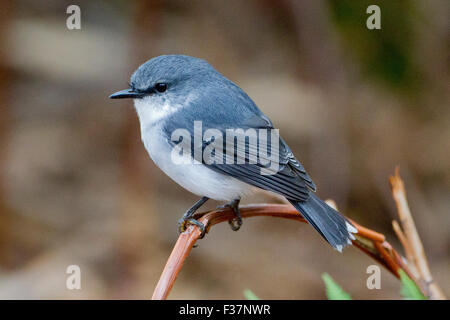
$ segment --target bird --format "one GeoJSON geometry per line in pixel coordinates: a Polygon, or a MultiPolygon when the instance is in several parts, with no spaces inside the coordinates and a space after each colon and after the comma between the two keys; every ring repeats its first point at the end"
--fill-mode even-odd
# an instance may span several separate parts
{"type": "Polygon", "coordinates": [[[354,240],[357,229],[349,220],[327,204],[316,195],[316,186],[301,163],[295,156],[272,122],[239,86],[224,76],[205,60],[185,55],[170,54],[155,57],[140,65],[131,76],[128,88],[112,94],[111,99],[133,99],[140,125],[141,139],[150,157],[163,172],[186,190],[201,197],[178,221],[179,232],[184,232],[189,224],[197,225],[201,230],[202,238],[205,233],[205,226],[193,217],[195,213],[208,199],[227,202],[223,207],[231,207],[236,217],[229,221],[232,230],[238,230],[242,224],[239,205],[241,199],[260,189],[275,193],[284,197],[332,247],[340,252],[354,240]]]}

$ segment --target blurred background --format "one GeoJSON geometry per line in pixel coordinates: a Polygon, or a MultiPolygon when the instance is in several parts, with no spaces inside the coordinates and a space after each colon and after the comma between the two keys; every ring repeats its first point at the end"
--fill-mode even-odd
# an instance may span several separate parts
{"type": "MultiPolygon", "coordinates": [[[[319,197],[335,199],[341,212],[363,225],[384,233],[396,248],[401,249],[390,225],[396,214],[387,179],[397,164],[405,181],[410,205],[435,278],[447,295],[450,291],[450,242],[449,233],[450,183],[449,2],[444,0],[351,1],[343,0],[159,1],[59,1],[3,0],[0,15],[0,298],[47,299],[149,299],[177,237],[177,220],[198,198],[172,182],[149,160],[140,139],[138,122],[131,101],[111,101],[107,95],[126,87],[131,73],[146,60],[161,54],[187,54],[205,59],[246,91],[275,124],[317,184],[319,197]],[[66,267],[75,264],[82,268],[81,290],[66,290],[66,267]],[[375,2],[381,7],[381,30],[366,29],[366,7],[375,2]],[[81,30],[66,29],[66,8],[72,3],[81,7],[81,30]]],[[[226,223],[216,226],[190,255],[169,297],[175,299],[243,299],[243,289],[248,289],[265,299],[325,299],[324,287],[320,275],[326,271],[357,299],[399,299],[400,282],[382,269],[381,291],[366,289],[366,268],[374,262],[353,247],[341,254],[331,249],[309,225],[270,218],[247,219],[239,232],[232,232],[226,223]]],[[[243,203],[280,201],[266,194],[258,194],[243,203]]],[[[211,202],[205,209],[220,204],[211,202]]]]}

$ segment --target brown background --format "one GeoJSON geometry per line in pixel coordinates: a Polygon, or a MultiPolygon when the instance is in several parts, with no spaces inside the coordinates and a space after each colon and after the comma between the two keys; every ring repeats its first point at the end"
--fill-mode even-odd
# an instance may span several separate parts
{"type": "MultiPolygon", "coordinates": [[[[407,187],[410,204],[436,280],[448,294],[450,178],[449,38],[448,1],[375,1],[381,6],[382,30],[367,30],[365,8],[374,1],[288,1],[263,0],[241,1],[76,1],[81,8],[82,30],[66,29],[66,8],[72,1],[1,1],[0,19],[0,298],[127,298],[149,298],[177,236],[176,221],[197,198],[173,183],[149,160],[140,141],[138,124],[131,101],[113,101],[106,98],[113,92],[125,88],[132,70],[147,60],[160,54],[181,53],[204,58],[245,90],[271,119],[315,180],[320,197],[335,199],[341,211],[361,224],[387,234],[388,240],[400,249],[390,226],[396,215],[386,179],[398,164],[407,187]],[[82,273],[82,290],[68,291],[65,286],[67,265],[80,265],[82,273]]],[[[265,299],[325,299],[321,273],[327,272],[357,299],[400,299],[398,280],[382,270],[382,290],[366,289],[366,267],[374,262],[352,247],[341,254],[331,249],[310,226],[298,223],[267,218],[248,219],[240,231],[234,234],[225,223],[218,226],[193,250],[169,298],[206,299],[241,299],[246,288],[265,299]]],[[[272,202],[278,199],[262,194],[243,202],[272,202]]]]}

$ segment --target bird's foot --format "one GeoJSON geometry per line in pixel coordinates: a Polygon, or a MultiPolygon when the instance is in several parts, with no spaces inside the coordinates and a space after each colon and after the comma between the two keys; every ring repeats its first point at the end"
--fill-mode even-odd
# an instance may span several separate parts
{"type": "Polygon", "coordinates": [[[201,231],[199,238],[200,239],[204,238],[206,232],[206,228],[204,224],[193,218],[189,218],[185,219],[186,218],[181,218],[178,222],[178,229],[179,233],[183,233],[187,228],[190,225],[194,225],[198,227],[201,231]]]}
{"type": "Polygon", "coordinates": [[[243,221],[240,213],[239,206],[240,199],[235,199],[229,203],[221,206],[217,207],[217,209],[221,209],[230,208],[232,209],[235,215],[236,216],[232,219],[228,221],[230,226],[233,231],[238,231],[242,225],[243,221]]]}
{"type": "Polygon", "coordinates": [[[195,225],[200,228],[201,232],[200,237],[198,238],[202,239],[205,235],[206,229],[204,225],[204,224],[193,218],[195,211],[199,209],[208,199],[207,197],[203,197],[193,205],[190,209],[185,212],[183,216],[178,222],[178,229],[179,233],[180,233],[184,232],[187,228],[189,224],[194,225],[195,225]]]}

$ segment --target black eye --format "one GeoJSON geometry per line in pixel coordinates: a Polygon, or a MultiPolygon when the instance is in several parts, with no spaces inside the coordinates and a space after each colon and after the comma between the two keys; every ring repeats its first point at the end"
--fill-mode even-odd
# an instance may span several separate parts
{"type": "Polygon", "coordinates": [[[155,83],[155,88],[157,91],[161,93],[166,91],[167,89],[167,84],[165,83],[157,83],[156,85],[155,83]]]}

